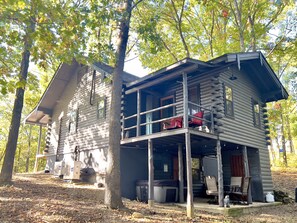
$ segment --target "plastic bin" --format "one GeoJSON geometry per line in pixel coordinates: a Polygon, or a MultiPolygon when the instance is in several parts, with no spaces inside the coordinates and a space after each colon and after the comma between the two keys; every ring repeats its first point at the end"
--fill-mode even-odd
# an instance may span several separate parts
{"type": "MultiPolygon", "coordinates": [[[[178,181],[170,180],[154,180],[154,199],[155,201],[160,203],[171,202],[177,202],[178,200],[178,181]]],[[[146,180],[138,180],[136,183],[136,192],[137,198],[139,201],[146,202],[148,201],[148,181],[146,180]]]]}

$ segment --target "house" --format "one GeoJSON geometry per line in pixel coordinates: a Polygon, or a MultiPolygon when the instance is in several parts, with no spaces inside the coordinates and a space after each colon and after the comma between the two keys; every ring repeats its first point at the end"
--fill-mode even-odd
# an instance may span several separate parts
{"type": "MultiPolygon", "coordinates": [[[[134,200],[136,196],[135,186],[138,180],[148,180],[149,201],[153,200],[153,180],[175,180],[179,182],[179,199],[182,200],[185,194],[192,204],[192,190],[195,196],[202,196],[205,192],[204,177],[210,175],[219,179],[219,191],[222,192],[223,184],[229,184],[231,176],[251,176],[251,197],[253,201],[265,201],[265,193],[273,191],[269,157],[267,146],[270,142],[267,117],[266,103],[287,98],[289,95],[260,51],[251,53],[235,53],[227,54],[206,62],[187,58],[142,78],[138,78],[128,73],[123,73],[123,99],[121,153],[121,177],[122,195],[134,200]]],[[[99,62],[87,67],[74,62],[70,65],[64,64],[60,66],[35,110],[26,119],[27,123],[46,125],[48,129],[46,153],[48,170],[53,172],[55,162],[64,160],[66,164],[78,160],[82,162],[82,168],[90,167],[96,171],[95,180],[103,183],[106,164],[106,152],[108,148],[108,126],[110,98],[110,76],[112,68],[99,62]]]]}

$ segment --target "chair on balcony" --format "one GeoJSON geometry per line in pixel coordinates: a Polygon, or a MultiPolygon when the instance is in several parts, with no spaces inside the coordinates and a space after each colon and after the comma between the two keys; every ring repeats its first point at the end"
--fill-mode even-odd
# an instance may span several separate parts
{"type": "Polygon", "coordinates": [[[251,177],[244,177],[243,183],[241,189],[238,191],[232,191],[230,194],[230,199],[232,203],[239,203],[248,204],[248,193],[250,185],[251,179],[251,177]]]}
{"type": "Polygon", "coordinates": [[[175,118],[172,118],[169,123],[165,122],[163,122],[163,129],[169,130],[172,129],[181,128],[183,127],[182,118],[183,117],[179,117],[175,118]]]}
{"type": "Polygon", "coordinates": [[[218,201],[218,189],[216,179],[214,176],[207,176],[205,177],[206,183],[206,188],[207,186],[206,194],[209,195],[214,196],[214,202],[210,202],[213,203],[217,203],[218,201]]]}
{"type": "Polygon", "coordinates": [[[200,111],[198,112],[193,115],[195,117],[191,118],[191,120],[189,122],[189,126],[191,127],[195,127],[202,126],[203,124],[203,119],[202,121],[204,113],[203,111],[200,111]]]}

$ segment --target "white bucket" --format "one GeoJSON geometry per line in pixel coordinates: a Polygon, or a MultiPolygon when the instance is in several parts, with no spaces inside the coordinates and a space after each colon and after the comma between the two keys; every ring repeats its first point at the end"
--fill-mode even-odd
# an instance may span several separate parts
{"type": "Polygon", "coordinates": [[[274,198],[274,194],[273,196],[272,192],[268,192],[266,195],[266,202],[271,203],[275,202],[274,198]]]}

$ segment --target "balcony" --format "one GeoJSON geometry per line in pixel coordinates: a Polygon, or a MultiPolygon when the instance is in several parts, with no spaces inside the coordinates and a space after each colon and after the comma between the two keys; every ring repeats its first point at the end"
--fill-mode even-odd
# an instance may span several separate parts
{"type": "Polygon", "coordinates": [[[153,135],[156,137],[161,137],[165,135],[167,136],[171,134],[182,133],[189,129],[196,134],[207,135],[214,135],[214,121],[213,110],[199,105],[189,101],[180,101],[151,109],[140,112],[138,108],[136,113],[127,117],[123,117],[122,122],[122,141],[131,141],[131,139],[144,138],[142,139],[149,138],[153,135]],[[187,122],[183,121],[187,119],[187,122]],[[192,111],[196,111],[195,113],[192,111]]]}

